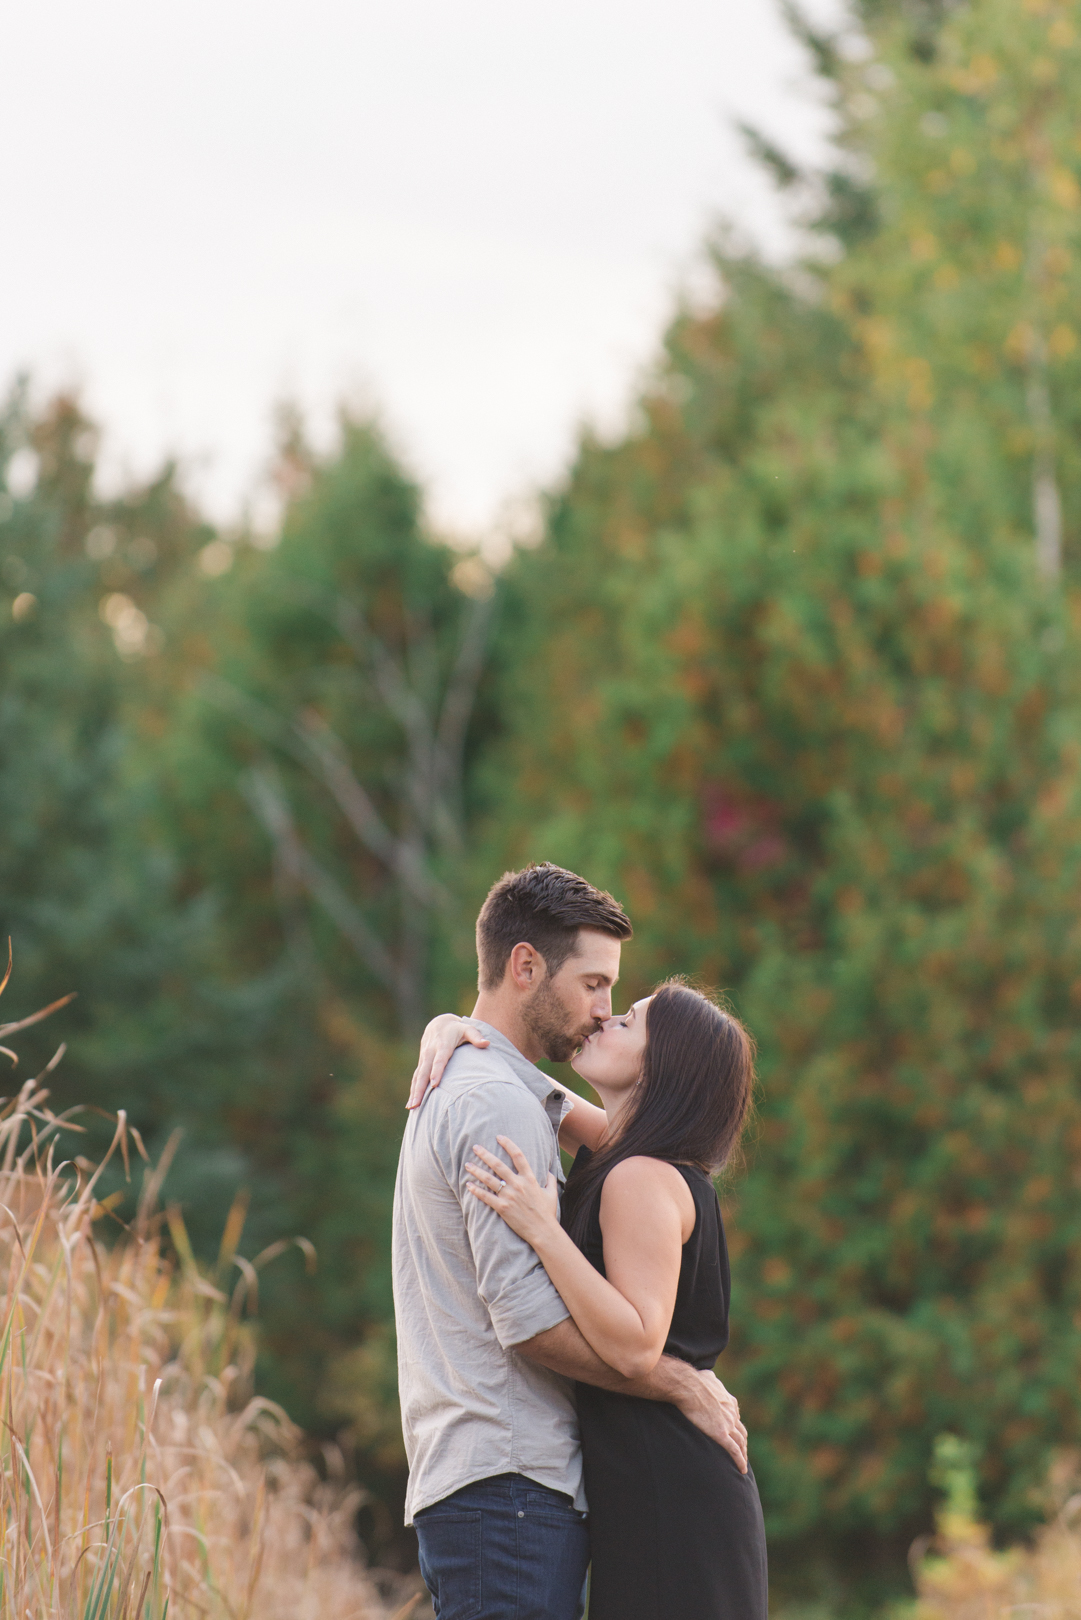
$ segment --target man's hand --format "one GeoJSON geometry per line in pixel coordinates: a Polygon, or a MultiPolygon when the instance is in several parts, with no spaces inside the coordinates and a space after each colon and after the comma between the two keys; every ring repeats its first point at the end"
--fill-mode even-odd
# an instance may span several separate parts
{"type": "Polygon", "coordinates": [[[747,1473],[747,1430],[740,1418],[738,1403],[712,1371],[692,1369],[697,1383],[688,1382],[686,1391],[672,1401],[692,1423],[730,1453],[742,1473],[747,1473]]]}
{"type": "Polygon", "coordinates": [[[417,1067],[414,1073],[406,1106],[410,1111],[420,1106],[429,1088],[434,1089],[439,1086],[447,1062],[458,1045],[468,1043],[482,1049],[488,1047],[489,1042],[479,1031],[455,1015],[439,1014],[429,1022],[423,1033],[417,1067]]]}
{"type": "Polygon", "coordinates": [[[700,1430],[730,1453],[741,1473],[747,1473],[747,1431],[740,1419],[738,1404],[711,1370],[700,1371],[679,1359],[664,1354],[651,1373],[633,1379],[625,1378],[598,1357],[569,1316],[556,1326],[515,1347],[518,1352],[560,1374],[615,1392],[673,1404],[700,1430]]]}

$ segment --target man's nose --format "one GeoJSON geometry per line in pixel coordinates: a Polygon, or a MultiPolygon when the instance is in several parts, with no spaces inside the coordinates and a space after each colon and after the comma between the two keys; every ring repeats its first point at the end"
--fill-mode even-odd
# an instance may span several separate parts
{"type": "Polygon", "coordinates": [[[594,998],[591,1013],[598,1027],[612,1018],[611,989],[599,990],[594,998]]]}

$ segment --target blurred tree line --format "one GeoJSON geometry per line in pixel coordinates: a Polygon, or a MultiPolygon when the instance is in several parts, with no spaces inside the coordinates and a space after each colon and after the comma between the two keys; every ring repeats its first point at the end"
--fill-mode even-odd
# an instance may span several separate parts
{"type": "Polygon", "coordinates": [[[827,38],[790,13],[837,112],[834,172],[807,173],[755,129],[746,136],[788,195],[811,244],[802,262],[778,270],[727,238],[714,242],[715,299],[678,310],[625,433],[612,443],[584,434],[566,480],[546,498],[543,535],[495,575],[426,532],[419,493],[373,424],[343,418],[337,451],[315,455],[297,419],[282,417],[276,473],[285,509],[280,535],[213,533],[186,499],[175,468],[111,501],[94,493],[95,431],[68,398],[35,411],[16,389],[2,421],[0,700],[3,908],[25,1006],[78,990],[56,1027],[71,1047],[56,1084],[62,1100],[125,1106],[157,1151],[184,1128],[167,1184],[201,1247],[215,1244],[237,1185],[248,1188],[251,1246],[302,1231],[320,1252],[316,1271],[288,1259],[262,1277],[263,1386],[318,1435],[349,1428],[360,1474],[374,1489],[372,1541],[391,1543],[401,1483],[389,1293],[389,1204],[414,1034],[430,1011],[470,1005],[475,905],[504,866],[549,857],[616,891],[636,921],[622,988],[628,1000],[674,969],[725,987],[759,1038],[761,1093],[746,1169],[725,1188],[735,1262],[734,1340],[722,1370],[745,1407],[779,1580],[793,1590],[873,1593],[901,1576],[908,1541],[931,1523],[926,1478],[935,1435],[950,1429],[975,1446],[984,1512],[1006,1536],[1033,1522],[1053,1448],[1081,1443],[1076,1347],[1081,1326],[1081,931],[1077,903],[1081,840],[1081,355],[1076,327],[1081,277],[1081,5],[1074,0],[974,0],[967,5],[865,0],[848,31],[827,38]]]}

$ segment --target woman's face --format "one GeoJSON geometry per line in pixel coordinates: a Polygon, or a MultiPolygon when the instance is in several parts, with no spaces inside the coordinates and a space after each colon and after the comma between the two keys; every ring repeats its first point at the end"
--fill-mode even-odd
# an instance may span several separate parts
{"type": "Polygon", "coordinates": [[[650,998],[646,997],[635,1003],[627,1014],[609,1019],[587,1039],[570,1064],[575,1071],[601,1093],[621,1093],[633,1087],[639,1076],[646,1044],[646,1015],[650,998]]]}

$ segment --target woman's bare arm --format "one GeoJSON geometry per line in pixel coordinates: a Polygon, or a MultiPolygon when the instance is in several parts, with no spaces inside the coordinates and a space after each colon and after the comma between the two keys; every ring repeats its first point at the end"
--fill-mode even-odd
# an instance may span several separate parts
{"type": "Polygon", "coordinates": [[[559,1131],[559,1146],[573,1156],[582,1145],[594,1152],[606,1136],[608,1123],[605,1111],[574,1094],[567,1092],[573,1105],[561,1123],[559,1131]]]}
{"type": "MultiPolygon", "coordinates": [[[[429,1090],[438,1088],[449,1057],[458,1046],[467,1042],[483,1049],[490,1044],[473,1025],[457,1015],[441,1013],[428,1022],[422,1036],[417,1065],[413,1075],[406,1107],[410,1110],[418,1108],[429,1090]]],[[[603,1139],[607,1129],[607,1119],[604,1110],[568,1092],[574,1105],[560,1126],[559,1143],[563,1150],[573,1155],[582,1145],[595,1150],[603,1139]]]]}
{"type": "Polygon", "coordinates": [[[468,1167],[474,1180],[471,1192],[494,1209],[533,1247],[586,1341],[603,1361],[629,1379],[649,1374],[661,1358],[674,1307],[683,1245],[695,1222],[694,1200],[675,1167],[643,1156],[622,1161],[607,1175],[600,1203],[607,1279],[599,1274],[559,1225],[554,1177],[541,1189],[524,1154],[508,1138],[497,1138],[514,1163],[513,1171],[481,1147],[474,1148],[486,1168],[468,1167]],[[649,1209],[649,1221],[641,1220],[643,1207],[649,1209]]]}
{"type": "Polygon", "coordinates": [[[747,1472],[747,1430],[740,1417],[738,1403],[711,1370],[695,1370],[689,1363],[663,1354],[653,1371],[642,1377],[628,1380],[602,1361],[587,1343],[570,1317],[515,1348],[519,1353],[566,1377],[580,1380],[609,1391],[674,1404],[693,1424],[728,1451],[742,1474],[747,1472]]]}

